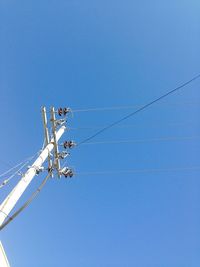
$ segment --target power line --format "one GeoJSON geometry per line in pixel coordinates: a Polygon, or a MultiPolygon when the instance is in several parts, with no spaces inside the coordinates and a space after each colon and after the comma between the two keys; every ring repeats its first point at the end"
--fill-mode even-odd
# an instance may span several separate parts
{"type": "Polygon", "coordinates": [[[187,140],[192,140],[199,139],[200,137],[200,136],[191,136],[179,137],[173,136],[169,136],[167,137],[152,138],[144,139],[146,138],[142,139],[126,140],[118,140],[106,141],[88,142],[83,144],[86,145],[92,145],[109,144],[117,144],[134,143],[152,142],[169,141],[187,140]]]}
{"type": "Polygon", "coordinates": [[[98,135],[99,135],[105,131],[111,128],[125,120],[135,115],[145,109],[168,96],[172,94],[186,86],[199,78],[200,78],[200,74],[198,74],[198,75],[194,77],[188,81],[168,92],[150,102],[141,107],[135,111],[116,121],[98,131],[94,134],[87,138],[81,141],[78,145],[80,145],[87,142],[88,141],[94,138],[98,135]]]}
{"type": "Polygon", "coordinates": [[[139,169],[125,170],[105,171],[81,172],[75,173],[78,175],[103,175],[120,174],[120,175],[124,174],[141,173],[149,173],[166,172],[171,172],[188,171],[198,171],[200,170],[200,166],[195,166],[195,167],[171,168],[163,168],[145,169],[139,169]]]}
{"type": "MultiPolygon", "coordinates": [[[[103,125],[96,125],[98,126],[94,126],[78,127],[73,127],[67,128],[70,130],[93,130],[102,129],[102,128],[107,126],[103,125]]],[[[190,121],[186,122],[176,122],[166,123],[163,125],[172,126],[178,126],[192,124],[192,122],[190,121]]],[[[137,124],[126,124],[122,125],[114,126],[117,128],[129,128],[138,126],[137,124]]],[[[160,123],[156,123],[158,124],[154,124],[146,125],[149,127],[159,127],[161,126],[160,123]]],[[[138,125],[140,126],[142,125],[138,125]]],[[[142,126],[144,126],[143,124],[142,126]]]]}
{"type": "MultiPolygon", "coordinates": [[[[73,110],[73,113],[91,112],[96,112],[97,110],[97,112],[101,111],[99,112],[106,111],[111,111],[122,110],[131,109],[140,108],[144,105],[132,105],[128,106],[119,106],[103,107],[93,108],[81,109],[77,109],[73,110]]],[[[185,102],[181,103],[166,103],[163,105],[167,106],[171,106],[184,105],[199,105],[199,102],[185,102]]]]}
{"type": "Polygon", "coordinates": [[[14,176],[15,178],[18,173],[18,175],[22,175],[21,170],[36,156],[34,156],[32,157],[21,166],[16,172],[6,179],[0,184],[0,188],[1,188],[8,184],[12,178],[13,180],[14,176]]]}
{"type": "MultiPolygon", "coordinates": [[[[0,177],[6,176],[8,174],[12,171],[19,167],[23,164],[25,164],[25,165],[31,161],[35,156],[39,154],[41,150],[40,150],[33,155],[25,159],[21,162],[17,164],[14,166],[11,165],[11,164],[0,159],[1,162],[10,167],[11,167],[11,168],[1,174],[0,173],[0,177]]],[[[44,145],[45,143],[43,142],[42,150],[44,149],[44,145]]],[[[17,171],[16,174],[18,173],[17,171]]]]}
{"type": "Polygon", "coordinates": [[[9,169],[1,174],[0,173],[0,177],[6,176],[8,174],[12,171],[21,166],[23,163],[31,161],[36,155],[37,153],[36,154],[32,156],[27,158],[21,162],[9,169]]]}

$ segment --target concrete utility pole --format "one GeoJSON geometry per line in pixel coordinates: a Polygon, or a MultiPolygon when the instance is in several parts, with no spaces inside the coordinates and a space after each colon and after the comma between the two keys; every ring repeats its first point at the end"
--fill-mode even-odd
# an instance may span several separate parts
{"type": "MultiPolygon", "coordinates": [[[[65,152],[59,153],[58,148],[58,142],[64,133],[66,129],[65,122],[66,124],[66,115],[70,112],[70,108],[59,108],[56,112],[53,106],[51,109],[51,117],[50,122],[52,126],[52,136],[50,137],[47,118],[46,108],[42,106],[42,113],[44,129],[45,142],[45,146],[38,157],[32,165],[28,168],[27,172],[23,175],[21,179],[18,183],[6,198],[0,206],[0,228],[8,218],[10,213],[15,206],[22,195],[27,188],[34,177],[44,170],[43,165],[48,158],[48,172],[52,173],[55,169],[59,178],[63,175],[66,177],[72,177],[73,173],[71,169],[66,167],[62,169],[60,167],[60,159],[64,159],[69,153],[65,152]],[[62,116],[64,117],[60,119],[56,119],[56,114],[61,117],[62,116]],[[53,162],[52,160],[51,153],[53,150],[53,162]]],[[[63,145],[65,149],[70,148],[74,145],[73,141],[65,141],[63,145]]],[[[0,266],[1,267],[5,266],[1,262],[3,262],[2,254],[0,254],[0,266]]],[[[6,266],[10,266],[7,264],[6,266]]]]}

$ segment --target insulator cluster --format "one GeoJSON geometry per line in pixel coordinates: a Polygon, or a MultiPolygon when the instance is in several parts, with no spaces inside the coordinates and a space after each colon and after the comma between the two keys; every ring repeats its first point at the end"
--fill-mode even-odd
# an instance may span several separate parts
{"type": "Polygon", "coordinates": [[[74,147],[75,145],[76,147],[76,143],[74,141],[70,140],[71,141],[66,141],[63,143],[63,147],[66,149],[69,148],[70,149],[74,147]]]}
{"type": "Polygon", "coordinates": [[[65,115],[63,116],[65,116],[72,111],[71,110],[70,108],[65,108],[67,107],[61,108],[62,107],[58,108],[57,112],[59,116],[65,115]]]}
{"type": "Polygon", "coordinates": [[[56,134],[57,128],[62,126],[62,125],[66,123],[67,118],[66,115],[71,112],[71,109],[66,107],[63,108],[61,107],[56,110],[52,109],[51,110],[51,118],[53,134],[54,144],[54,161],[52,165],[55,170],[56,168],[58,175],[58,177],[63,176],[67,178],[68,177],[72,177],[73,175],[73,170],[68,167],[59,167],[61,166],[60,161],[61,160],[65,159],[66,157],[70,155],[70,154],[67,149],[71,149],[76,145],[74,141],[70,140],[67,140],[65,141],[61,144],[65,151],[59,151],[60,144],[59,146],[57,143],[56,138],[56,134]],[[60,117],[61,118],[56,118],[56,114],[60,117]],[[63,116],[64,118],[61,117],[63,116]]]}
{"type": "Polygon", "coordinates": [[[67,167],[64,167],[60,172],[60,174],[65,176],[65,178],[69,178],[67,177],[72,178],[73,177],[74,173],[72,169],[67,167]]]}

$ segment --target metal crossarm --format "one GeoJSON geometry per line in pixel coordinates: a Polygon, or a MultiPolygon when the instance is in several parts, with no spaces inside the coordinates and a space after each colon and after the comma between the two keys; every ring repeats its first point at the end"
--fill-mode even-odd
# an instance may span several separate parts
{"type": "Polygon", "coordinates": [[[51,107],[51,115],[52,131],[53,137],[54,153],[54,166],[57,171],[58,176],[59,178],[61,177],[60,172],[60,164],[59,155],[58,144],[56,134],[56,125],[55,108],[53,107],[51,107]]]}
{"type": "MultiPolygon", "coordinates": [[[[45,147],[50,143],[49,132],[47,123],[47,119],[46,108],[44,107],[42,107],[42,113],[43,123],[44,129],[45,143],[45,147]]],[[[48,154],[48,170],[51,170],[52,168],[52,162],[50,154],[50,151],[48,154]]],[[[53,177],[53,174],[52,175],[53,177]]]]}

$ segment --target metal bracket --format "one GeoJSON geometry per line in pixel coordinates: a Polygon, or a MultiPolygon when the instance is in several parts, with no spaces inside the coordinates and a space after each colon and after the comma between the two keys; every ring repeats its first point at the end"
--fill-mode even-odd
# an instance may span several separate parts
{"type": "Polygon", "coordinates": [[[54,107],[51,107],[51,111],[50,109],[51,114],[51,118],[52,128],[53,137],[54,143],[53,141],[54,147],[54,165],[57,171],[58,176],[59,178],[61,177],[60,174],[59,169],[60,171],[60,163],[59,156],[58,143],[56,137],[56,122],[55,111],[54,107]]]}
{"type": "MultiPolygon", "coordinates": [[[[50,143],[49,132],[47,124],[47,119],[46,108],[44,107],[42,107],[42,111],[43,123],[44,130],[45,142],[45,146],[46,146],[50,143]]],[[[48,169],[51,169],[52,168],[52,164],[51,155],[49,152],[48,157],[48,169]]],[[[51,177],[53,177],[53,174],[51,174],[51,177]]]]}

